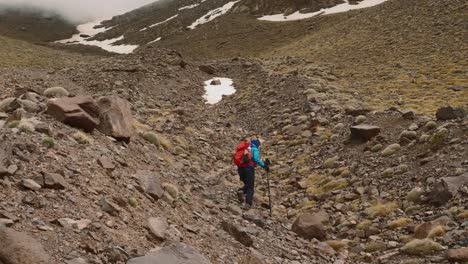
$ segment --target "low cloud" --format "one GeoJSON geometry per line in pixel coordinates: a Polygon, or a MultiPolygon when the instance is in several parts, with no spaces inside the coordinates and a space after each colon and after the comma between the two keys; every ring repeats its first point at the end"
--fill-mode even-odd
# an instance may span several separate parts
{"type": "Polygon", "coordinates": [[[11,8],[22,10],[37,10],[46,13],[53,13],[58,14],[67,20],[76,23],[85,22],[109,17],[124,13],[149,3],[157,1],[158,0],[0,0],[0,9],[11,8]]]}

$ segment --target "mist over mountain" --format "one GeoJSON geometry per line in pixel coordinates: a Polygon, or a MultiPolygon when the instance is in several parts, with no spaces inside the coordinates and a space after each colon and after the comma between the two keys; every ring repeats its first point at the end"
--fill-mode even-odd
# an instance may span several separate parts
{"type": "Polygon", "coordinates": [[[39,11],[45,14],[57,14],[69,21],[73,23],[77,23],[109,17],[126,12],[152,2],[156,0],[102,0],[98,1],[92,0],[70,0],[66,1],[58,0],[0,0],[0,13],[7,9],[23,10],[28,12],[35,11],[39,11]]]}

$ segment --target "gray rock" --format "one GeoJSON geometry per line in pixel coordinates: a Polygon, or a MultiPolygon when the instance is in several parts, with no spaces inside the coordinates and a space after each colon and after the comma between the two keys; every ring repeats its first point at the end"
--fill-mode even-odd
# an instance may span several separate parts
{"type": "Polygon", "coordinates": [[[103,156],[98,159],[99,166],[100,164],[102,168],[109,170],[113,170],[115,169],[115,165],[110,158],[106,157],[107,156],[103,156]]]}
{"type": "Polygon", "coordinates": [[[36,191],[40,190],[42,187],[38,183],[31,179],[23,179],[22,182],[22,186],[28,189],[36,191]]]}
{"type": "Polygon", "coordinates": [[[308,212],[303,214],[299,216],[293,224],[292,229],[293,232],[306,239],[310,239],[315,238],[321,240],[326,239],[327,235],[327,229],[326,225],[329,221],[329,217],[327,213],[323,211],[317,212],[308,212]]]}
{"type": "Polygon", "coordinates": [[[248,233],[246,229],[242,227],[232,223],[226,222],[228,221],[224,221],[221,223],[221,227],[238,241],[242,244],[247,247],[249,247],[253,245],[253,240],[248,233]]]}
{"type": "Polygon", "coordinates": [[[451,106],[447,106],[445,107],[439,108],[436,113],[436,118],[439,120],[450,120],[460,118],[464,118],[467,114],[466,110],[462,108],[455,108],[451,106]]]}
{"type": "Polygon", "coordinates": [[[135,187],[141,192],[145,193],[152,197],[152,198],[157,200],[163,197],[164,193],[164,190],[161,184],[160,178],[156,175],[152,174],[154,173],[150,171],[138,170],[135,176],[139,184],[139,185],[135,187]]]}
{"type": "Polygon", "coordinates": [[[351,139],[353,140],[368,141],[379,134],[381,130],[381,127],[363,124],[361,125],[353,126],[350,128],[351,132],[351,139]]]}
{"type": "Polygon", "coordinates": [[[148,221],[148,227],[152,235],[156,238],[162,240],[164,240],[166,237],[167,230],[169,226],[168,223],[167,219],[164,217],[159,217],[155,218],[149,218],[148,221]]]}
{"type": "Polygon", "coordinates": [[[48,101],[47,106],[47,113],[55,118],[60,121],[68,125],[84,129],[86,131],[91,131],[99,125],[99,108],[93,98],[89,96],[76,96],[78,97],[67,98],[67,97],[56,99],[52,99],[48,101]]]}
{"type": "Polygon", "coordinates": [[[196,249],[186,244],[182,243],[178,243],[169,247],[165,247],[155,252],[148,253],[145,256],[131,259],[126,264],[210,264],[210,261],[199,253],[196,249]]]}
{"type": "Polygon", "coordinates": [[[101,206],[102,210],[112,215],[115,215],[119,213],[120,209],[117,205],[112,202],[109,201],[104,197],[100,200],[99,205],[101,206]]]}
{"type": "Polygon", "coordinates": [[[35,181],[44,188],[55,189],[64,189],[67,187],[67,183],[62,175],[56,173],[52,173],[44,172],[42,176],[35,178],[35,181]]]}
{"type": "Polygon", "coordinates": [[[68,260],[67,259],[66,264],[86,264],[90,263],[86,260],[82,258],[73,258],[75,259],[68,260]]]}
{"type": "Polygon", "coordinates": [[[49,264],[53,263],[48,255],[44,250],[41,244],[36,240],[22,232],[18,232],[14,230],[9,228],[5,228],[0,226],[0,263],[7,264],[49,264]]]}
{"type": "Polygon", "coordinates": [[[133,132],[133,119],[129,102],[127,100],[120,98],[116,96],[107,96],[99,99],[97,103],[100,109],[100,123],[98,129],[103,133],[107,135],[126,142],[129,142],[133,132]]]}

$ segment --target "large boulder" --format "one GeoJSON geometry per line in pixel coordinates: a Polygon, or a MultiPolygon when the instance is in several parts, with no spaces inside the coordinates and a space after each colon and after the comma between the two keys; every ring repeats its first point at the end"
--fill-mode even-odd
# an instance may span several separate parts
{"type": "Polygon", "coordinates": [[[0,263],[5,264],[49,264],[53,263],[48,254],[44,250],[42,246],[38,241],[27,235],[9,228],[1,227],[0,225],[0,263]]]}
{"type": "Polygon", "coordinates": [[[161,184],[160,178],[152,172],[150,171],[140,170],[134,175],[137,180],[139,184],[136,188],[141,192],[146,194],[153,198],[153,199],[157,200],[163,197],[164,193],[164,190],[161,184]]]}
{"type": "Polygon", "coordinates": [[[126,264],[190,264],[210,264],[210,261],[199,253],[196,249],[186,244],[182,243],[178,243],[169,247],[165,247],[155,252],[148,253],[144,256],[131,259],[126,264]]]}
{"type": "Polygon", "coordinates": [[[450,120],[460,118],[464,118],[467,114],[466,110],[462,108],[455,108],[451,106],[445,106],[447,107],[442,107],[437,110],[436,114],[436,118],[439,120],[450,120]]]}
{"type": "Polygon", "coordinates": [[[456,196],[458,192],[464,185],[468,185],[468,173],[463,173],[465,174],[455,177],[444,177],[437,181],[426,196],[426,200],[431,203],[437,206],[442,206],[455,196],[456,196]]]}
{"type": "Polygon", "coordinates": [[[56,99],[50,99],[48,102],[47,113],[54,117],[58,120],[68,125],[75,127],[80,128],[86,131],[91,131],[99,125],[99,108],[95,101],[92,97],[88,96],[80,96],[68,98],[67,97],[56,99]]]}
{"type": "Polygon", "coordinates": [[[327,235],[327,229],[326,225],[329,221],[329,217],[327,213],[322,211],[317,212],[308,212],[303,214],[298,217],[293,224],[292,229],[293,232],[306,239],[311,239],[316,238],[314,239],[322,240],[326,239],[327,235]]]}
{"type": "Polygon", "coordinates": [[[464,263],[468,262],[468,247],[463,247],[461,248],[453,249],[449,249],[447,252],[447,257],[450,261],[464,263]]]}
{"type": "Polygon", "coordinates": [[[351,132],[351,138],[352,140],[365,141],[365,142],[370,140],[381,132],[381,128],[377,126],[362,124],[360,125],[353,126],[350,128],[351,132]]]}
{"type": "Polygon", "coordinates": [[[117,96],[106,96],[108,97],[103,97],[98,100],[98,105],[100,109],[100,123],[98,129],[103,133],[107,135],[126,142],[129,142],[132,134],[132,115],[130,105],[128,101],[117,96]]]}

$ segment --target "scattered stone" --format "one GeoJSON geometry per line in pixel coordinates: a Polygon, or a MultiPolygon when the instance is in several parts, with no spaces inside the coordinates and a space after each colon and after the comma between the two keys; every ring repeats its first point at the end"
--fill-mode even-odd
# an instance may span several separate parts
{"type": "Polygon", "coordinates": [[[252,246],[253,242],[253,240],[249,235],[246,229],[242,227],[235,224],[230,223],[226,221],[221,222],[221,227],[238,241],[245,246],[248,247],[252,246]]]}
{"type": "Polygon", "coordinates": [[[109,201],[104,197],[100,200],[99,205],[101,206],[102,210],[112,215],[115,215],[119,213],[120,209],[117,205],[112,202],[109,201]]]}
{"type": "Polygon", "coordinates": [[[101,156],[98,160],[99,165],[103,168],[107,170],[114,170],[116,166],[115,165],[112,161],[111,159],[106,156],[101,156]]]}
{"type": "Polygon", "coordinates": [[[315,212],[308,212],[301,215],[297,217],[296,221],[292,224],[292,230],[301,237],[308,239],[312,239],[314,238],[320,240],[325,240],[327,236],[327,229],[326,225],[329,221],[329,217],[327,213],[323,211],[315,212]]]}
{"type": "Polygon", "coordinates": [[[383,153],[381,153],[383,157],[388,157],[394,154],[401,149],[401,148],[400,144],[393,144],[391,145],[390,145],[381,152],[383,153]]]}
{"type": "Polygon", "coordinates": [[[22,186],[26,188],[31,190],[38,191],[42,188],[38,183],[31,179],[23,179],[22,182],[22,186]]]}
{"type": "Polygon", "coordinates": [[[0,218],[0,226],[3,226],[1,225],[8,227],[12,226],[14,223],[14,221],[10,219],[0,218]]]}
{"type": "Polygon", "coordinates": [[[50,173],[46,172],[41,176],[36,178],[35,181],[44,188],[55,189],[64,189],[67,187],[67,183],[63,177],[62,175],[55,173],[50,173]]]}
{"type": "Polygon", "coordinates": [[[133,119],[129,102],[128,101],[117,96],[107,96],[99,99],[97,103],[100,109],[100,121],[98,129],[104,134],[126,142],[130,142],[133,131],[132,125],[133,119]]]}
{"type": "Polygon", "coordinates": [[[233,214],[238,216],[242,215],[242,209],[238,206],[233,204],[229,204],[231,205],[228,205],[227,210],[233,214]]]}
{"type": "Polygon", "coordinates": [[[402,251],[410,255],[417,255],[421,256],[430,254],[434,252],[443,250],[444,248],[440,244],[429,239],[414,239],[405,245],[402,249],[402,251]]]}
{"type": "Polygon", "coordinates": [[[265,259],[267,259],[263,255],[254,249],[252,248],[250,248],[250,254],[242,258],[241,259],[239,263],[240,264],[264,264],[266,263],[265,259]]]}
{"type": "Polygon", "coordinates": [[[206,73],[211,75],[217,72],[218,70],[215,66],[211,65],[200,65],[199,68],[199,70],[206,73]]]}
{"type": "Polygon", "coordinates": [[[9,228],[5,228],[0,226],[0,263],[9,264],[48,264],[52,263],[50,258],[44,250],[42,246],[39,242],[25,234],[14,230],[9,228]]]}
{"type": "Polygon", "coordinates": [[[142,257],[133,258],[128,261],[127,264],[191,264],[211,264],[209,260],[200,254],[197,250],[190,246],[186,244],[182,243],[177,243],[177,244],[167,247],[161,249],[154,252],[151,252],[142,257]]]}
{"type": "Polygon", "coordinates": [[[50,98],[57,97],[55,98],[64,97],[68,97],[69,95],[69,93],[65,88],[61,87],[51,87],[47,89],[46,89],[43,94],[47,97],[50,98]]]}
{"type": "Polygon", "coordinates": [[[368,141],[376,136],[381,132],[381,128],[377,126],[367,125],[364,124],[362,125],[353,126],[349,129],[351,129],[351,139],[353,140],[368,141]]]}
{"type": "Polygon", "coordinates": [[[414,119],[415,115],[414,111],[410,110],[403,110],[402,112],[401,110],[402,117],[405,119],[411,120],[414,119]]]}
{"type": "Polygon", "coordinates": [[[463,263],[467,261],[468,261],[468,247],[461,247],[463,248],[451,249],[447,250],[447,251],[446,255],[448,260],[455,262],[459,262],[463,263]]]}
{"type": "Polygon", "coordinates": [[[154,237],[158,239],[163,240],[166,238],[166,233],[169,226],[169,225],[166,218],[164,217],[159,217],[155,218],[149,218],[148,221],[148,227],[151,233],[154,237]]]}
{"type": "Polygon", "coordinates": [[[164,189],[162,188],[160,180],[158,176],[154,174],[150,171],[138,170],[135,176],[139,184],[139,185],[135,187],[141,192],[145,193],[152,197],[153,199],[157,200],[163,197],[164,193],[164,189]]]}
{"type": "Polygon", "coordinates": [[[456,108],[449,106],[445,107],[443,107],[438,109],[436,113],[436,118],[439,120],[444,120],[442,121],[449,120],[460,118],[464,118],[467,114],[466,110],[462,108],[456,108]]]}
{"type": "Polygon", "coordinates": [[[82,258],[73,258],[75,259],[68,260],[67,259],[66,264],[86,264],[90,263],[86,260],[82,258]]]}
{"type": "Polygon", "coordinates": [[[214,79],[216,80],[212,80],[210,84],[211,85],[221,85],[221,81],[218,79],[214,79]]]}
{"type": "Polygon", "coordinates": [[[468,173],[463,173],[465,174],[455,177],[444,177],[437,181],[431,189],[427,196],[427,200],[431,203],[437,206],[443,205],[455,196],[457,195],[459,189],[461,189],[464,185],[468,185],[468,173]]]}
{"type": "Polygon", "coordinates": [[[77,96],[79,97],[66,98],[52,99],[48,101],[47,113],[54,117],[59,121],[71,126],[81,128],[87,131],[91,131],[99,125],[99,108],[93,98],[89,96],[77,96]]]}
{"type": "Polygon", "coordinates": [[[1,101],[0,102],[0,112],[10,113],[21,107],[20,106],[19,103],[18,103],[16,98],[12,97],[8,98],[7,98],[1,101]]]}

